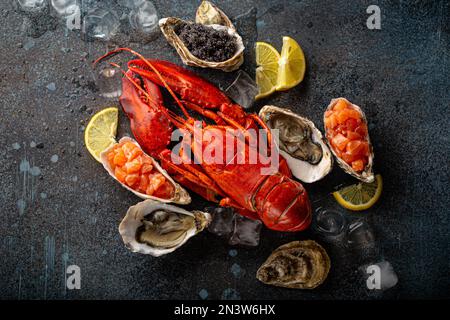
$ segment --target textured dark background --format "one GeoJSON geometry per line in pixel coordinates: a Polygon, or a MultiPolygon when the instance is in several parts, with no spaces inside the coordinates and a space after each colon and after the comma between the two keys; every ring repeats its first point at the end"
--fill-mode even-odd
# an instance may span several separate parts
{"type": "MultiPolygon", "coordinates": [[[[231,248],[223,240],[205,232],[192,239],[183,248],[168,256],[157,258],[130,253],[122,244],[117,228],[128,207],[140,200],[113,181],[83,147],[83,129],[92,113],[118,102],[102,99],[94,90],[90,62],[108,49],[104,43],[88,43],[81,40],[78,31],[67,31],[63,24],[47,19],[31,22],[16,10],[11,0],[0,3],[0,118],[1,146],[0,299],[198,299],[207,292],[208,299],[230,298],[253,299],[354,299],[441,298],[450,296],[449,213],[450,96],[449,91],[449,2],[444,0],[438,1],[217,1],[224,11],[237,20],[237,26],[249,49],[244,68],[251,73],[254,69],[252,47],[256,39],[270,42],[280,49],[282,35],[289,35],[298,40],[305,52],[307,60],[307,74],[302,84],[286,93],[276,94],[255,106],[255,112],[265,103],[291,108],[308,117],[322,128],[322,113],[332,97],[344,96],[364,109],[368,117],[375,153],[376,171],[384,176],[384,192],[378,204],[366,212],[348,216],[365,218],[374,228],[380,249],[380,257],[391,262],[399,277],[398,286],[383,293],[368,292],[358,267],[361,262],[353,253],[322,243],[329,252],[332,262],[331,274],[323,285],[312,291],[297,291],[266,286],[254,279],[257,268],[276,247],[295,239],[317,238],[309,232],[286,234],[263,230],[259,247],[250,249],[238,248],[234,258],[229,252],[231,248]],[[81,266],[81,290],[65,290],[65,267],[71,264],[81,266]],[[371,4],[380,5],[382,15],[382,30],[368,30],[366,8],[371,4]],[[46,88],[53,82],[57,90],[46,88]]],[[[354,181],[336,167],[322,182],[306,186],[315,207],[337,207],[329,193],[338,185],[354,181]]],[[[175,51],[162,37],[146,45],[122,42],[149,57],[161,58],[180,63],[175,51]]],[[[199,1],[173,1],[154,1],[161,17],[172,16],[192,18],[199,1]]],[[[236,74],[201,73],[223,88],[229,84],[236,74]]],[[[128,132],[126,119],[121,115],[120,134],[128,132]]],[[[192,207],[201,208],[207,204],[197,198],[192,207]]],[[[130,56],[124,55],[119,58],[126,61],[130,56]]]]}

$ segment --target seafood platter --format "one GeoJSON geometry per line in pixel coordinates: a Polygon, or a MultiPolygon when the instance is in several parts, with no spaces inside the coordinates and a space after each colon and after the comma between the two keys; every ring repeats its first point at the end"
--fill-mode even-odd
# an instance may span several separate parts
{"type": "MultiPolygon", "coordinates": [[[[357,190],[379,190],[381,182],[374,172],[374,150],[369,136],[368,121],[362,107],[342,97],[330,97],[329,106],[323,106],[323,124],[311,121],[306,114],[293,113],[292,106],[277,106],[268,104],[254,111],[250,111],[206,79],[196,74],[196,68],[209,68],[219,72],[237,71],[244,63],[244,51],[256,48],[245,48],[241,35],[224,11],[210,1],[203,1],[197,11],[195,22],[169,16],[158,21],[161,32],[180,57],[180,63],[154,59],[129,48],[117,48],[98,58],[93,67],[109,62],[112,56],[120,57],[133,56],[124,69],[111,62],[123,75],[119,100],[122,111],[130,122],[131,135],[115,139],[95,157],[103,166],[106,174],[123,187],[123,192],[130,192],[136,195],[136,203],[129,208],[118,228],[125,247],[134,253],[159,257],[183,250],[187,242],[195,241],[194,236],[206,230],[213,230],[217,219],[254,221],[271,232],[300,233],[310,228],[316,215],[307,189],[330,174],[335,164],[357,180],[357,190]],[[192,194],[200,195],[205,201],[205,206],[189,210],[185,206],[191,203],[192,194]],[[260,152],[264,139],[253,137],[258,130],[266,135],[270,152],[260,152]],[[178,131],[183,139],[176,149],[172,137],[178,131]],[[217,153],[223,153],[226,161],[216,162],[217,153]],[[166,96],[170,96],[171,104],[169,108],[166,96]],[[232,162],[239,157],[243,162],[232,162]],[[193,67],[188,69],[181,64],[193,67]]],[[[259,268],[254,277],[263,284],[296,289],[314,289],[325,281],[333,265],[325,248],[313,239],[285,243],[267,254],[267,259],[259,268]]],[[[274,91],[286,91],[300,83],[304,76],[304,56],[298,46],[296,58],[289,57],[291,50],[284,48],[297,42],[285,36],[280,61],[291,60],[290,67],[276,63],[278,81],[272,91],[266,90],[263,95],[268,95],[274,91]]],[[[258,86],[264,85],[264,75],[269,73],[271,64],[262,62],[256,73],[258,86]]],[[[365,198],[374,194],[356,193],[360,195],[359,203],[353,202],[354,210],[363,210],[364,205],[372,204],[377,200],[365,198]]],[[[256,53],[257,59],[280,55],[262,43],[256,53]]],[[[348,196],[349,190],[344,188],[340,195],[341,202],[351,202],[348,196]]]]}

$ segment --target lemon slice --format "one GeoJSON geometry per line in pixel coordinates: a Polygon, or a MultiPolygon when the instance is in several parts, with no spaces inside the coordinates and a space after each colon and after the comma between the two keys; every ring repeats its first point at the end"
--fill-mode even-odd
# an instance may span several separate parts
{"type": "Polygon", "coordinates": [[[303,80],[305,72],[306,67],[306,63],[304,54],[301,48],[297,42],[293,39],[287,36],[283,36],[283,45],[281,53],[281,57],[279,61],[279,66],[276,90],[279,91],[283,91],[291,88],[299,84],[303,80]]]}
{"type": "Polygon", "coordinates": [[[369,208],[375,204],[380,197],[382,190],[382,177],[378,174],[375,178],[374,182],[370,183],[360,183],[345,187],[333,193],[333,195],[339,204],[345,208],[355,211],[360,211],[365,210],[369,208]]]}
{"type": "Polygon", "coordinates": [[[256,81],[259,91],[259,92],[255,98],[257,100],[266,97],[274,92],[277,86],[278,70],[279,69],[278,62],[280,58],[280,54],[278,52],[274,47],[267,43],[263,42],[256,42],[256,62],[257,66],[256,73],[256,81]]]}
{"type": "Polygon", "coordinates": [[[85,130],[85,134],[84,138],[86,147],[90,153],[96,160],[100,162],[100,153],[117,141],[115,139],[117,130],[118,122],[118,108],[114,107],[110,107],[102,110],[97,113],[92,117],[87,126],[85,130]]]}

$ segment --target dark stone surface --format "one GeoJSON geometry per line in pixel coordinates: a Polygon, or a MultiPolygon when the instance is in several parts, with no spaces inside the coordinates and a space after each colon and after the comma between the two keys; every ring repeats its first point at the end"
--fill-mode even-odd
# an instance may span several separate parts
{"type": "MultiPolygon", "coordinates": [[[[280,49],[282,35],[289,35],[297,39],[304,49],[307,60],[307,74],[302,84],[288,92],[276,94],[253,107],[255,112],[265,103],[292,108],[322,127],[322,113],[332,97],[344,96],[362,107],[368,116],[375,152],[376,171],[384,176],[384,192],[378,204],[362,214],[347,213],[352,217],[364,217],[374,228],[380,249],[380,257],[389,260],[399,275],[399,285],[383,293],[368,291],[358,268],[363,262],[346,250],[321,242],[329,252],[332,262],[331,273],[323,286],[311,291],[290,290],[266,286],[255,279],[256,270],[275,247],[293,240],[316,238],[310,231],[288,235],[263,229],[259,248],[250,249],[229,247],[223,240],[205,232],[188,242],[183,248],[168,256],[157,258],[130,253],[122,244],[117,228],[128,207],[140,200],[112,180],[83,146],[83,130],[92,113],[118,102],[103,99],[93,90],[91,61],[107,50],[105,43],[82,42],[78,31],[67,31],[61,23],[55,27],[53,18],[33,24],[27,16],[15,10],[11,0],[0,3],[0,97],[1,186],[0,299],[121,299],[187,299],[239,297],[243,299],[363,299],[430,298],[449,297],[449,198],[450,111],[449,76],[449,1],[378,1],[382,15],[382,30],[369,30],[366,25],[368,1],[220,1],[220,6],[232,17],[240,16],[238,25],[250,52],[255,40],[268,41],[280,49]],[[65,290],[65,267],[72,264],[78,265],[82,271],[81,290],[65,290]]],[[[337,207],[330,193],[335,186],[354,181],[336,167],[322,182],[307,186],[314,207],[337,207]]],[[[148,57],[161,58],[180,63],[179,58],[162,36],[149,44],[125,43],[148,57]]],[[[192,18],[199,1],[154,1],[161,17],[172,16],[192,18]]],[[[235,75],[196,69],[221,87],[226,88],[235,75]]],[[[128,132],[127,120],[121,115],[119,135],[128,132]]],[[[245,71],[254,72],[253,58],[248,58],[244,66],[245,71]]],[[[197,197],[192,207],[201,208],[207,205],[197,197]]],[[[88,1],[83,1],[83,10],[87,9],[88,1]]],[[[117,59],[127,60],[129,56],[123,55],[117,59]]]]}

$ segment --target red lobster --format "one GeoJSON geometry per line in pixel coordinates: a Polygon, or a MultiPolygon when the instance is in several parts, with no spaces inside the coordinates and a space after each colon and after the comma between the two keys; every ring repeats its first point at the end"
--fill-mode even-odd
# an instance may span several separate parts
{"type": "MultiPolygon", "coordinates": [[[[99,58],[94,64],[116,53],[127,51],[140,58],[128,62],[128,71],[123,71],[121,105],[130,120],[131,129],[137,141],[146,152],[160,160],[162,166],[181,184],[211,201],[219,201],[220,205],[235,207],[241,215],[254,219],[260,219],[270,229],[281,231],[300,231],[306,229],[311,221],[311,205],[304,187],[298,182],[292,179],[291,173],[284,159],[280,157],[279,170],[270,175],[261,175],[261,169],[267,167],[267,161],[260,161],[255,164],[248,164],[248,152],[250,147],[247,140],[244,154],[246,164],[218,164],[208,160],[200,153],[212,143],[223,143],[223,140],[211,141],[201,141],[194,139],[192,146],[194,157],[204,159],[200,164],[192,164],[185,161],[173,161],[174,157],[185,160],[190,157],[183,146],[177,156],[167,149],[170,142],[173,126],[178,127],[192,136],[195,123],[200,123],[203,136],[214,133],[230,138],[234,129],[239,129],[245,132],[251,129],[264,128],[270,137],[270,131],[257,115],[246,113],[241,106],[234,103],[221,91],[215,86],[191,72],[167,61],[145,59],[142,55],[128,48],[118,48],[99,58]],[[177,103],[184,116],[180,116],[164,106],[160,87],[165,87],[177,103]],[[194,111],[216,124],[197,122],[188,113],[187,109],[194,111]]],[[[242,151],[236,150],[235,156],[242,151]]],[[[239,139],[233,135],[230,139],[239,139]]],[[[114,66],[119,67],[116,63],[110,63],[114,66]]]]}

